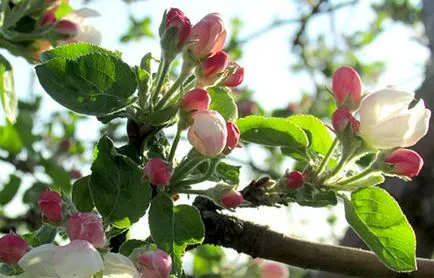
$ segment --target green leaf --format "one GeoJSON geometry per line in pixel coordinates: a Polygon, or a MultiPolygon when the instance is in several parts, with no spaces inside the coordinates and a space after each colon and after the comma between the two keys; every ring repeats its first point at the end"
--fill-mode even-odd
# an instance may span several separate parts
{"type": "Polygon", "coordinates": [[[333,142],[333,138],[327,128],[321,120],[311,115],[304,115],[298,114],[300,115],[292,115],[286,119],[295,124],[304,130],[309,134],[310,144],[310,148],[314,151],[324,155],[326,154],[333,142]]]}
{"type": "Polygon", "coordinates": [[[332,191],[322,191],[313,185],[309,184],[310,183],[305,183],[304,185],[296,190],[289,192],[286,197],[287,201],[296,202],[302,206],[319,207],[323,207],[331,205],[333,206],[337,204],[337,200],[336,193],[332,191]]]}
{"type": "Polygon", "coordinates": [[[302,129],[292,122],[282,118],[269,118],[261,116],[249,116],[237,120],[237,125],[240,130],[242,140],[253,143],[269,146],[275,146],[290,147],[296,149],[303,149],[308,146],[308,138],[302,129]]]}
{"type": "Polygon", "coordinates": [[[148,244],[144,241],[135,239],[131,239],[126,241],[120,246],[119,253],[121,254],[128,257],[132,253],[135,248],[139,248],[144,247],[148,244]]]}
{"type": "Polygon", "coordinates": [[[119,228],[128,228],[133,223],[138,221],[145,213],[151,199],[151,195],[152,191],[149,183],[142,181],[143,172],[138,165],[129,158],[118,153],[113,145],[113,142],[108,138],[104,136],[98,142],[95,152],[95,159],[91,168],[92,172],[89,185],[92,196],[96,207],[103,217],[115,226],[119,228]]]}
{"type": "Polygon", "coordinates": [[[15,128],[15,127],[8,123],[6,123],[6,126],[0,126],[0,149],[6,150],[9,154],[14,156],[21,152],[22,148],[24,147],[20,136],[15,128]]]}
{"type": "Polygon", "coordinates": [[[346,218],[348,222],[354,230],[376,254],[385,265],[395,271],[402,272],[407,272],[416,270],[416,257],[415,253],[416,247],[416,242],[415,235],[411,226],[402,212],[397,202],[384,189],[373,187],[356,190],[351,196],[351,200],[345,199],[345,208],[346,218]]]}
{"type": "Polygon", "coordinates": [[[55,13],[56,19],[58,20],[62,18],[69,13],[74,11],[74,9],[64,0],[63,0],[56,6],[55,13]]]}
{"type": "Polygon", "coordinates": [[[211,276],[216,275],[220,273],[222,264],[225,254],[223,248],[219,246],[209,245],[201,245],[196,248],[194,253],[193,268],[193,276],[196,277],[211,276]]]}
{"type": "Polygon", "coordinates": [[[21,179],[15,175],[11,175],[8,183],[5,184],[3,188],[0,192],[0,205],[4,206],[5,205],[7,204],[13,199],[17,192],[19,188],[21,183],[21,179]]]}
{"type": "Polygon", "coordinates": [[[52,179],[52,181],[51,188],[55,190],[56,191],[62,192],[69,195],[71,192],[72,187],[71,186],[71,174],[67,171],[53,159],[45,159],[41,158],[40,163],[45,169],[46,174],[52,179]]]}
{"type": "Polygon", "coordinates": [[[14,83],[12,66],[10,64],[1,54],[0,57],[0,97],[3,108],[6,116],[10,123],[15,124],[18,113],[18,102],[14,87],[14,83]]]}
{"type": "MultiPolygon", "coordinates": [[[[236,185],[239,184],[239,180],[240,170],[241,166],[236,166],[223,162],[219,162],[219,163],[216,168],[216,171],[207,179],[210,181],[218,182],[222,181],[232,185],[236,185]]],[[[208,167],[208,163],[201,163],[193,172],[193,174],[203,174],[207,171],[208,167]]]]}
{"type": "Polygon", "coordinates": [[[164,194],[159,194],[152,202],[149,214],[149,223],[151,235],[157,247],[171,254],[173,261],[173,267],[172,272],[175,274],[179,274],[182,270],[182,262],[181,258],[188,244],[199,244],[203,241],[205,233],[203,223],[202,223],[199,211],[194,207],[185,205],[174,206],[172,201],[168,195],[164,194]]]}
{"type": "Polygon", "coordinates": [[[236,121],[238,117],[238,113],[237,106],[233,98],[231,92],[227,88],[219,87],[211,87],[206,89],[207,90],[212,100],[209,109],[214,110],[220,113],[226,121],[236,121]]]}
{"type": "Polygon", "coordinates": [[[120,53],[110,51],[93,44],[81,42],[82,43],[78,43],[68,44],[54,48],[48,51],[42,52],[40,59],[41,59],[41,62],[46,62],[53,59],[58,58],[63,58],[67,60],[72,60],[84,55],[98,53],[105,54],[116,58],[120,58],[120,53]]]}
{"type": "Polygon", "coordinates": [[[174,124],[176,119],[175,118],[176,115],[178,111],[179,107],[178,105],[171,105],[161,110],[155,112],[150,115],[148,119],[150,124],[153,126],[158,126],[174,124]]]}
{"type": "Polygon", "coordinates": [[[54,239],[57,234],[57,228],[52,226],[48,224],[43,224],[38,230],[32,233],[24,234],[23,237],[32,247],[36,247],[45,244],[51,243],[55,240],[54,239]]]}
{"type": "Polygon", "coordinates": [[[72,200],[78,211],[83,212],[89,212],[93,210],[94,206],[94,205],[90,190],[89,188],[90,176],[85,176],[75,181],[72,187],[72,200]]]}
{"type": "Polygon", "coordinates": [[[131,104],[135,99],[133,95],[137,85],[134,73],[128,65],[116,57],[100,53],[94,53],[80,56],[73,60],[68,60],[62,57],[52,59],[40,65],[36,66],[36,72],[42,86],[52,98],[67,108],[75,112],[90,115],[103,116],[117,111],[131,104]]]}

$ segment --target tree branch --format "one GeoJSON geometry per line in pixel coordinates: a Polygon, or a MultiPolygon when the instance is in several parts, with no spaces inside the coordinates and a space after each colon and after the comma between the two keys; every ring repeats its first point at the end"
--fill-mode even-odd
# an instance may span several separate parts
{"type": "Polygon", "coordinates": [[[202,197],[197,197],[193,204],[200,210],[206,233],[204,243],[219,245],[235,249],[236,251],[251,255],[253,257],[259,257],[272,260],[299,267],[319,270],[361,277],[430,277],[434,272],[434,261],[425,259],[417,259],[418,270],[409,274],[396,273],[385,267],[372,252],[352,248],[320,244],[294,239],[273,231],[267,227],[259,225],[217,212],[216,207],[210,200],[202,197]]]}

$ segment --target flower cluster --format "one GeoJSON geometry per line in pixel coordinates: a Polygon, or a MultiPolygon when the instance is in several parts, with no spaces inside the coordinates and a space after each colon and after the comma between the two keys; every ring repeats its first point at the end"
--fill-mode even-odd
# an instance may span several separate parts
{"type": "Polygon", "coordinates": [[[31,248],[27,242],[19,236],[14,234],[7,234],[0,238],[0,262],[12,265],[18,265],[24,272],[17,277],[45,277],[49,278],[80,277],[90,277],[98,273],[102,273],[103,277],[124,277],[139,278],[160,277],[164,278],[169,276],[171,268],[171,257],[163,251],[155,248],[145,249],[141,255],[129,258],[120,254],[107,252],[106,239],[102,218],[93,212],[77,212],[70,215],[63,208],[63,201],[60,195],[53,191],[46,191],[39,196],[38,203],[42,213],[53,225],[64,226],[70,242],[62,246],[57,246],[53,244],[44,244],[31,248]],[[67,217],[66,223],[60,222],[67,217]]]}
{"type": "Polygon", "coordinates": [[[5,21],[2,27],[5,31],[2,36],[5,42],[2,46],[9,50],[12,54],[23,57],[32,62],[39,62],[41,53],[55,46],[68,43],[79,42],[87,42],[99,44],[101,40],[101,34],[93,27],[87,24],[85,18],[99,16],[98,12],[94,10],[88,9],[73,10],[68,4],[69,0],[61,1],[46,1],[41,5],[41,1],[19,1],[11,2],[10,10],[6,10],[4,17],[5,21]],[[28,21],[36,21],[31,30],[26,29],[22,31],[22,27],[28,21]],[[56,13],[61,4],[63,10],[72,10],[68,13],[56,13]],[[11,16],[7,13],[10,12],[11,16]],[[11,34],[10,38],[8,34],[11,34]]]}
{"type": "MultiPolygon", "coordinates": [[[[176,100],[179,107],[178,131],[169,157],[151,157],[147,162],[144,168],[144,175],[153,185],[157,185],[160,190],[170,191],[181,185],[189,186],[190,180],[185,178],[197,166],[205,161],[210,162],[210,174],[220,159],[227,155],[235,148],[239,146],[240,132],[233,119],[226,120],[218,111],[212,109],[212,98],[208,90],[212,86],[223,87],[235,87],[242,83],[244,75],[244,69],[235,62],[231,60],[229,54],[223,51],[226,35],[226,29],[220,14],[214,13],[209,14],[192,26],[189,20],[180,9],[172,8],[164,15],[160,28],[160,44],[163,51],[157,78],[160,73],[164,76],[173,59],[182,52],[183,58],[182,70],[179,77],[165,93],[160,95],[164,77],[157,79],[157,84],[153,99],[155,103],[154,109],[162,111],[169,107],[169,103],[176,100]],[[187,129],[187,138],[194,149],[178,165],[173,161],[175,152],[181,133],[187,129]],[[194,76],[194,82],[189,83],[190,87],[186,92],[181,91],[177,93],[179,86],[188,77],[194,76]]],[[[238,197],[231,201],[218,201],[229,192],[222,192],[216,200],[225,207],[233,208],[242,203],[242,195],[234,191],[238,197]]],[[[222,200],[227,200],[227,196],[222,200]]]]}

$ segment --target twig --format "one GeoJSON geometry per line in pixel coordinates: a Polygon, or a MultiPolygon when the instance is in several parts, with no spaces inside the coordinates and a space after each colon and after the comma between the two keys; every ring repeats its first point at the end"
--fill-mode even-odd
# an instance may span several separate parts
{"type": "Polygon", "coordinates": [[[258,257],[268,259],[303,268],[319,270],[361,277],[430,277],[434,272],[434,260],[422,259],[418,257],[417,261],[418,270],[414,272],[405,274],[394,272],[386,267],[372,252],[346,247],[328,245],[309,242],[288,237],[282,234],[272,231],[268,227],[241,220],[235,217],[230,216],[218,213],[210,200],[202,197],[197,197],[193,204],[200,210],[206,233],[204,243],[219,245],[235,249],[236,251],[248,254],[254,257],[258,257]]]}

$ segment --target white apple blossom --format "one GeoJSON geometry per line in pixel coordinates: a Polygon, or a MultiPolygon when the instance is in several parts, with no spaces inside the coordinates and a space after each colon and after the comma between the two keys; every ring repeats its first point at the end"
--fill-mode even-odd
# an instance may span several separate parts
{"type": "Polygon", "coordinates": [[[97,250],[88,241],[82,240],[74,240],[67,245],[59,247],[55,250],[54,267],[58,277],[66,278],[89,277],[103,270],[104,266],[101,256],[97,250]]]}
{"type": "Polygon", "coordinates": [[[386,149],[398,147],[407,147],[412,146],[418,142],[427,133],[429,126],[429,120],[431,115],[431,111],[425,108],[423,100],[419,100],[415,106],[409,109],[409,104],[414,100],[414,94],[409,92],[392,87],[388,87],[371,94],[364,98],[360,107],[360,125],[359,134],[368,144],[379,149],[386,149]]]}
{"type": "Polygon", "coordinates": [[[66,43],[81,42],[87,42],[99,45],[102,38],[101,33],[92,26],[86,24],[85,19],[91,17],[96,17],[101,15],[97,11],[86,8],[76,10],[66,15],[62,20],[67,20],[72,22],[78,25],[78,30],[77,34],[73,37],[64,42],[66,43]]]}
{"type": "Polygon", "coordinates": [[[140,275],[138,271],[131,260],[127,257],[117,253],[109,253],[104,256],[104,264],[105,268],[103,272],[103,278],[140,278],[140,275]]]}
{"type": "Polygon", "coordinates": [[[32,249],[23,256],[17,264],[27,273],[31,273],[35,277],[41,276],[42,277],[57,277],[53,262],[54,260],[55,253],[57,246],[53,244],[45,244],[32,249]]]}

